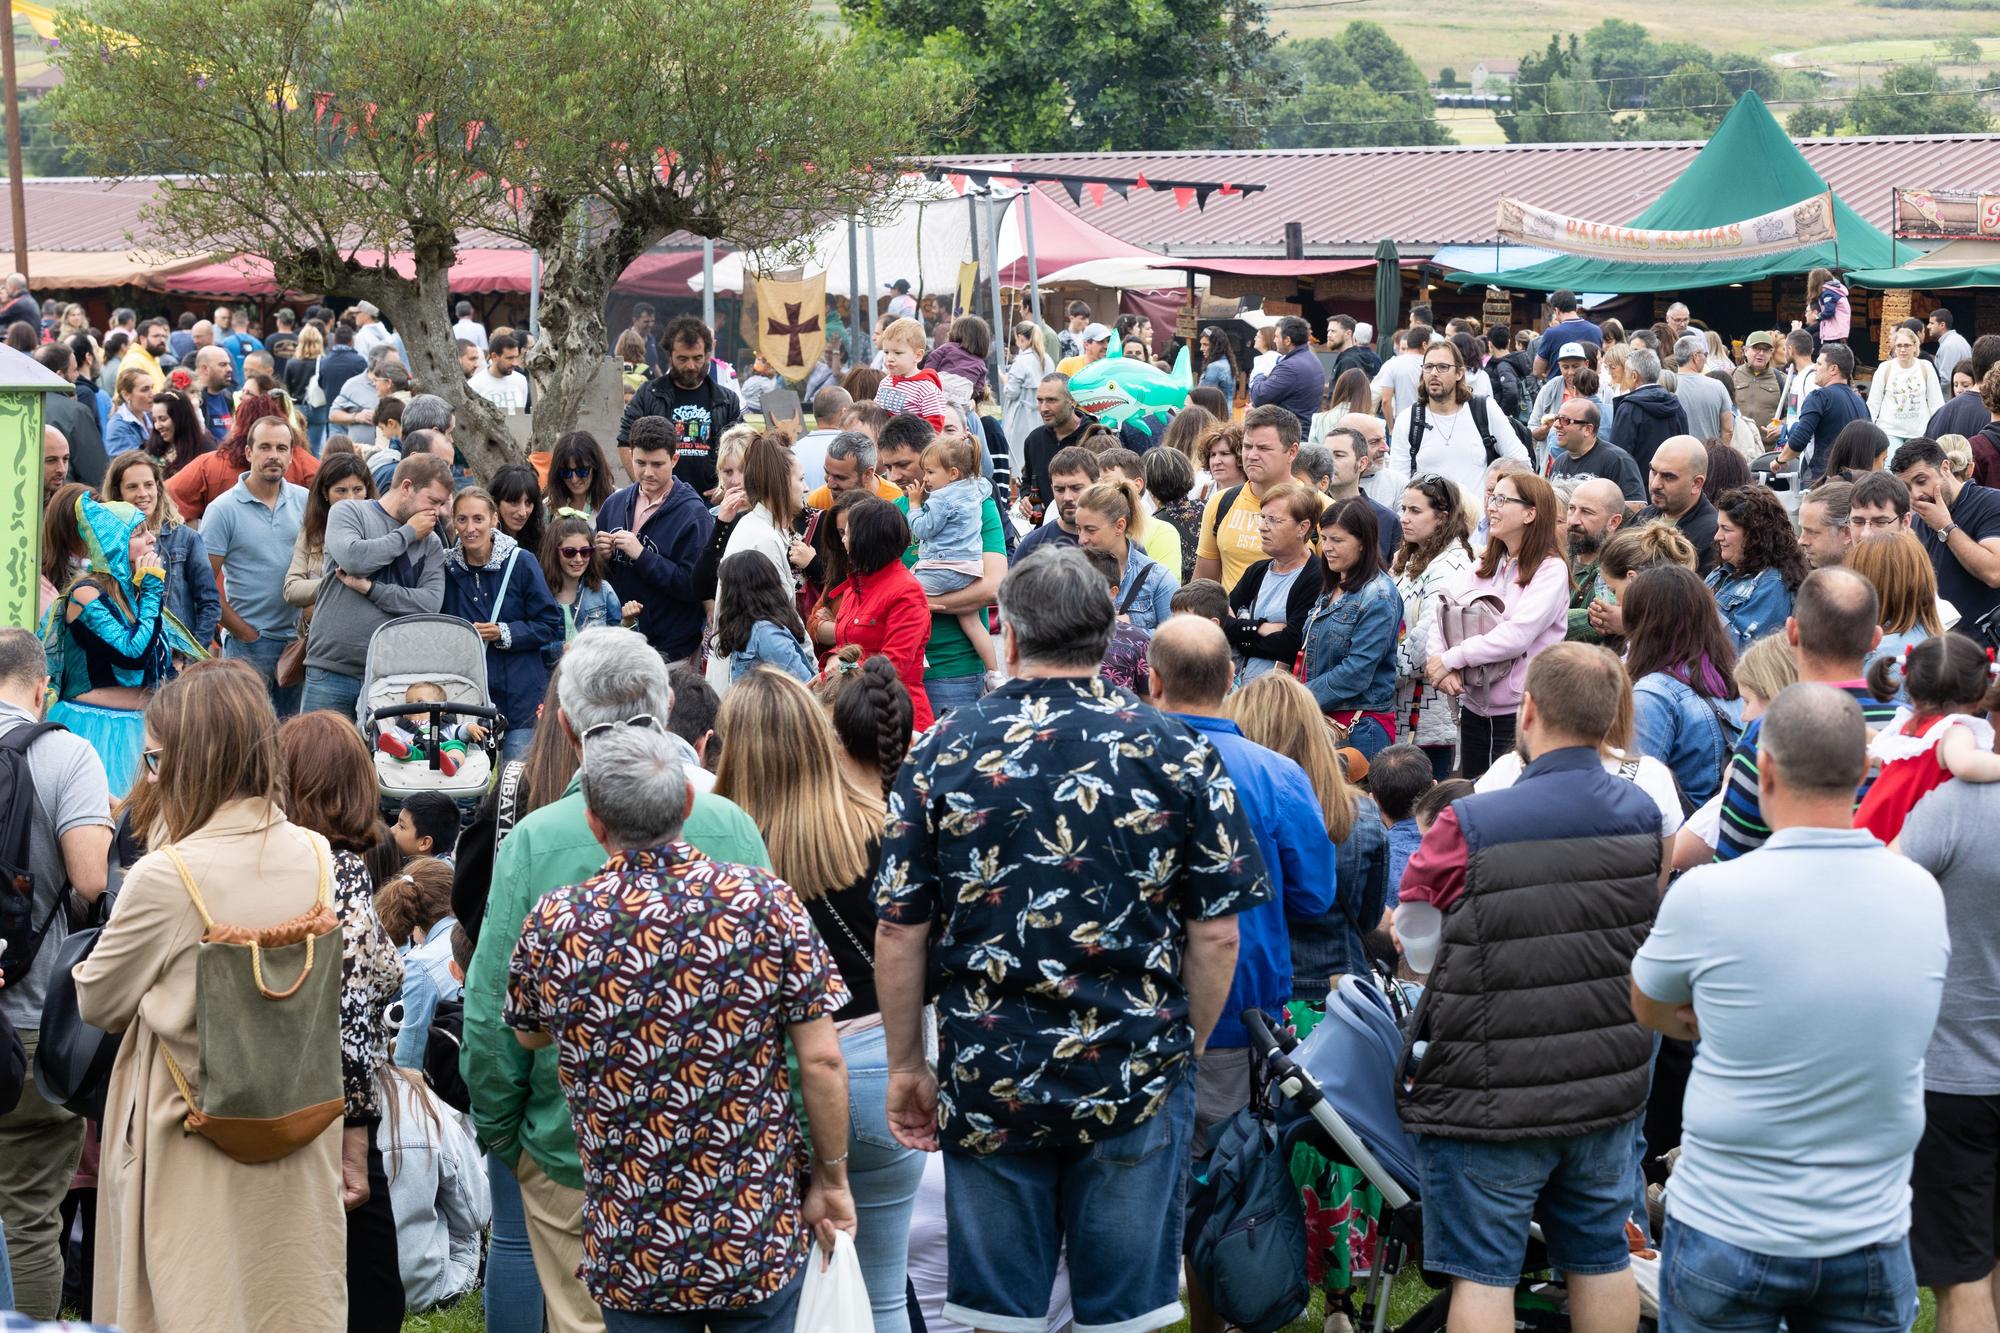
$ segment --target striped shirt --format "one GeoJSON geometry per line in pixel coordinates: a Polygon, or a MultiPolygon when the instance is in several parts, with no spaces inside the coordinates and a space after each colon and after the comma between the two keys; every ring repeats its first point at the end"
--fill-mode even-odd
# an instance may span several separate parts
{"type": "MultiPolygon", "coordinates": [[[[1728,764],[1715,857],[1716,861],[1729,861],[1762,846],[1772,832],[1762,818],[1758,770],[1758,742],[1761,732],[1761,718],[1747,726],[1728,764]]],[[[1870,733],[1889,724],[1898,709],[1894,702],[1875,699],[1861,680],[1830,683],[1856,699],[1870,733]]],[[[1868,789],[1869,781],[1866,775],[1856,795],[1857,805],[1868,789]]]]}

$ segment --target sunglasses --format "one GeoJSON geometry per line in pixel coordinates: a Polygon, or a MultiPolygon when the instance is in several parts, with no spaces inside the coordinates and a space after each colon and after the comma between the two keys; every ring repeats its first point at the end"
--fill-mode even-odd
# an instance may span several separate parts
{"type": "Polygon", "coordinates": [[[161,748],[152,748],[143,750],[142,755],[144,766],[148,772],[157,775],[159,769],[160,759],[163,752],[161,748]]]}
{"type": "Polygon", "coordinates": [[[658,718],[651,714],[640,714],[628,719],[618,720],[598,724],[587,729],[582,733],[581,740],[586,743],[597,736],[621,726],[640,727],[651,730],[659,730],[660,723],[658,718]]]}
{"type": "Polygon", "coordinates": [[[590,557],[594,550],[589,544],[581,546],[565,546],[559,547],[559,554],[562,558],[571,559],[581,559],[590,557]]]}
{"type": "Polygon", "coordinates": [[[559,475],[565,479],[585,479],[594,476],[594,468],[590,466],[563,468],[559,475]]]}

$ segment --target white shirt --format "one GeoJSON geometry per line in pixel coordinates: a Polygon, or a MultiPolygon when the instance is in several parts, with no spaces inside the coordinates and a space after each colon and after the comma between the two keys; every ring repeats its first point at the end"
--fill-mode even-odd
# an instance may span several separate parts
{"type": "MultiPolygon", "coordinates": [[[[1399,493],[1412,476],[1436,472],[1456,484],[1473,514],[1483,514],[1484,476],[1488,463],[1485,446],[1472,415],[1474,404],[1468,403],[1449,415],[1432,414],[1427,406],[1427,420],[1413,469],[1411,465],[1410,431],[1411,409],[1399,409],[1392,432],[1389,451],[1380,471],[1393,479],[1393,489],[1399,493]]],[[[1489,397],[1479,400],[1499,457],[1512,458],[1526,464],[1530,457],[1495,401],[1489,397]]]]}
{"type": "MultiPolygon", "coordinates": [[[[1654,803],[1661,813],[1661,835],[1671,841],[1682,825],[1680,800],[1671,771],[1659,759],[1643,755],[1638,761],[1636,773],[1630,778],[1654,803]]],[[[1511,752],[1498,758],[1475,784],[1475,792],[1482,793],[1510,788],[1519,778],[1525,766],[1518,752],[1511,752]]],[[[1622,777],[1629,761],[1612,754],[1602,759],[1603,770],[1609,775],[1622,777]]]]}
{"type": "Polygon", "coordinates": [[[363,356],[364,360],[370,359],[375,348],[392,343],[395,336],[380,322],[378,321],[357,329],[353,344],[355,350],[363,356]]]}
{"type": "Polygon", "coordinates": [[[467,318],[456,321],[452,330],[454,338],[471,342],[480,349],[482,356],[488,349],[488,335],[483,325],[474,319],[467,318]]]}
{"type": "Polygon", "coordinates": [[[1420,391],[1423,354],[1411,351],[1402,351],[1385,361],[1376,375],[1371,386],[1378,401],[1385,390],[1393,391],[1395,407],[1399,413],[1413,404],[1420,391]]]}
{"type": "Polygon", "coordinates": [[[483,367],[467,379],[467,388],[492,404],[507,416],[527,413],[529,398],[529,382],[524,374],[516,370],[503,377],[494,376],[489,367],[483,367]]]}

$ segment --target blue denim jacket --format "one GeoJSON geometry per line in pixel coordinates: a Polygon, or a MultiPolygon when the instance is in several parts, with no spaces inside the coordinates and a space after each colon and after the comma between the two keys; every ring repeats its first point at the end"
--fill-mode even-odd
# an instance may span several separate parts
{"type": "Polygon", "coordinates": [[[563,608],[565,619],[565,636],[563,641],[545,645],[542,651],[544,661],[551,667],[560,661],[568,640],[588,629],[605,626],[617,627],[622,621],[622,603],[607,580],[594,590],[585,585],[580,585],[573,603],[563,608]]]}
{"type": "Polygon", "coordinates": [[[1358,592],[1336,599],[1332,593],[1321,597],[1309,612],[1303,631],[1305,682],[1323,711],[1359,709],[1370,712],[1389,712],[1395,701],[1395,650],[1402,623],[1403,601],[1389,574],[1380,573],[1358,592]]]}
{"type": "Polygon", "coordinates": [[[1689,685],[1663,672],[1653,672],[1641,678],[1633,687],[1635,733],[1641,753],[1655,757],[1669,768],[1687,800],[1697,805],[1707,802],[1720,789],[1723,764],[1740,731],[1741,700],[1717,700],[1713,709],[1689,685]],[[1716,717],[1716,708],[1732,722],[1726,729],[1716,717]]]}
{"type": "Polygon", "coordinates": [[[1720,564],[1707,575],[1707,582],[1739,654],[1757,639],[1781,630],[1791,613],[1794,599],[1793,594],[1785,588],[1780,570],[1771,566],[1750,575],[1739,575],[1727,564],[1720,564]]]}
{"type": "Polygon", "coordinates": [[[730,674],[731,682],[760,665],[774,667],[803,682],[810,682],[816,674],[814,662],[803,643],[788,630],[769,620],[760,620],[754,624],[745,648],[731,653],[730,674]]]}
{"type": "Polygon", "coordinates": [[[213,643],[219,627],[221,603],[212,567],[199,530],[184,524],[161,530],[157,542],[157,551],[166,575],[165,607],[190,631],[195,642],[205,647],[213,643]]]}

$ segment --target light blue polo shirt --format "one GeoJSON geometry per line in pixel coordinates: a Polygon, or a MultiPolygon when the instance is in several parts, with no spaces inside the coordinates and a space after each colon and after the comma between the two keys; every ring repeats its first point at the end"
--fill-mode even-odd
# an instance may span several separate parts
{"type": "Polygon", "coordinates": [[[282,591],[309,494],[304,487],[283,481],[278,505],[269,508],[248,491],[246,472],[232,488],[205,510],[200,530],[209,556],[221,558],[226,602],[262,637],[285,640],[295,638],[298,610],[283,601],[282,591]]]}
{"type": "Polygon", "coordinates": [[[1860,829],[1788,828],[1739,859],[1695,868],[1668,890],[1651,933],[1633,961],[1633,979],[1644,994],[1666,1004],[1694,1003],[1700,1038],[1685,1096],[1682,1155],[1667,1188],[1669,1220],[1764,1256],[1822,1259],[1901,1239],[1910,1228],[1910,1161],[1924,1127],[1924,1058],[1940,1007],[1949,949],[1942,892],[1931,874],[1860,829]]]}

